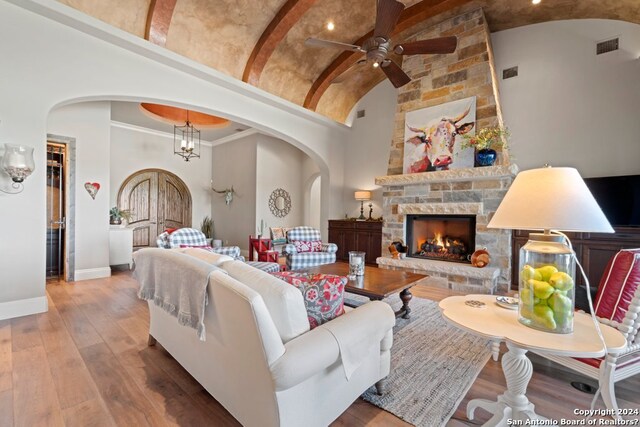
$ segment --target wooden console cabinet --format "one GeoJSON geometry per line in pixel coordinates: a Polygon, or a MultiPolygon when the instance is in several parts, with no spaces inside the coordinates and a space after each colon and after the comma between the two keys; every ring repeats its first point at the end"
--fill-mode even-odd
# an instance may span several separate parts
{"type": "MultiPolygon", "coordinates": [[[[640,228],[634,227],[614,227],[615,234],[597,233],[566,233],[570,239],[577,257],[582,265],[589,280],[592,296],[594,296],[603,273],[609,261],[620,249],[640,248],[640,228]]],[[[517,290],[518,282],[519,250],[528,240],[529,231],[515,230],[512,235],[512,289],[517,290]]],[[[585,310],[589,310],[582,276],[576,266],[577,285],[576,290],[576,307],[585,310]]]]}
{"type": "Polygon", "coordinates": [[[376,265],[376,259],[381,256],[382,226],[382,221],[360,221],[338,220],[329,220],[328,237],[330,243],[334,243],[339,247],[336,256],[337,260],[348,261],[349,251],[361,251],[366,253],[365,257],[365,262],[372,265],[376,265]]]}

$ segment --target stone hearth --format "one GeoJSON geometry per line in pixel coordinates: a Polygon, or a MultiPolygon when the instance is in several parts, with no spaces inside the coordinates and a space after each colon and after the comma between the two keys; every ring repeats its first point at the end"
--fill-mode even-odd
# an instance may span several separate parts
{"type": "Polygon", "coordinates": [[[491,293],[497,290],[505,291],[509,288],[511,273],[511,232],[507,230],[488,229],[486,226],[506,193],[518,170],[516,165],[453,170],[401,175],[393,175],[376,178],[376,184],[383,187],[383,230],[382,243],[384,256],[376,261],[381,268],[406,270],[429,275],[429,279],[422,282],[429,285],[447,288],[462,292],[491,293]],[[487,248],[491,256],[490,266],[480,269],[459,263],[411,258],[399,259],[392,259],[389,254],[388,247],[393,241],[405,241],[405,216],[413,214],[435,214],[476,215],[476,249],[487,248]]]}

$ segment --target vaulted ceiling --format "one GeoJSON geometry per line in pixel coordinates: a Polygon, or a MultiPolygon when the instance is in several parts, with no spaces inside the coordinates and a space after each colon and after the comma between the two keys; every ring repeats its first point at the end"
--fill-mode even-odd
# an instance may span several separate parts
{"type": "MultiPolygon", "coordinates": [[[[376,0],[58,0],[63,3],[126,31],[295,103],[339,121],[344,121],[352,107],[359,99],[385,77],[380,70],[370,68],[349,69],[363,54],[310,47],[304,44],[305,38],[314,37],[357,44],[372,31],[375,20],[376,0]],[[331,32],[325,27],[328,21],[334,22],[336,28],[331,32]],[[342,74],[339,84],[333,80],[342,74]]],[[[479,7],[483,8],[491,32],[552,20],[592,18],[614,19],[640,23],[640,0],[542,0],[541,4],[532,5],[531,0],[404,0],[406,7],[392,36],[394,44],[406,40],[443,19],[479,7]]]]}

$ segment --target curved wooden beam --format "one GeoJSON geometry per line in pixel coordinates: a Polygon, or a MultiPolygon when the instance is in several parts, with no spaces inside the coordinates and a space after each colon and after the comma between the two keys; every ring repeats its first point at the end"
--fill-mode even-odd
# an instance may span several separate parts
{"type": "Polygon", "coordinates": [[[164,47],[166,43],[167,36],[173,13],[177,0],[151,0],[147,17],[145,32],[145,39],[157,45],[164,47]]]}
{"type": "Polygon", "coordinates": [[[268,60],[279,44],[289,31],[300,19],[317,0],[288,0],[278,12],[262,34],[255,46],[249,58],[245,67],[242,80],[251,84],[257,86],[262,72],[268,60]]]}
{"type": "MultiPolygon", "coordinates": [[[[406,30],[423,21],[454,8],[469,2],[473,0],[424,0],[404,10],[400,17],[396,26],[390,36],[392,37],[406,30]]],[[[358,52],[344,52],[335,59],[319,76],[314,82],[308,92],[305,100],[303,106],[311,110],[315,110],[321,97],[329,87],[333,80],[352,66],[363,55],[358,52]]],[[[352,44],[360,45],[369,38],[373,36],[373,30],[372,30],[352,44]]]]}

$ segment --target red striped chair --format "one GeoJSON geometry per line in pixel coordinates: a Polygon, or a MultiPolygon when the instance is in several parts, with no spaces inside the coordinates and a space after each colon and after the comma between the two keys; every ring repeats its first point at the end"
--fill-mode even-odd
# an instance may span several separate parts
{"type": "MultiPolygon", "coordinates": [[[[607,408],[617,414],[618,410],[615,394],[615,383],[634,375],[640,373],[640,336],[638,332],[640,327],[640,249],[622,249],[610,261],[601,279],[594,304],[595,313],[600,322],[618,329],[625,337],[627,341],[627,348],[621,353],[616,355],[608,354],[604,357],[588,359],[553,356],[540,353],[540,355],[579,372],[592,378],[598,380],[600,392],[607,408]]],[[[592,403],[592,409],[598,396],[597,394],[592,403]]]]}

